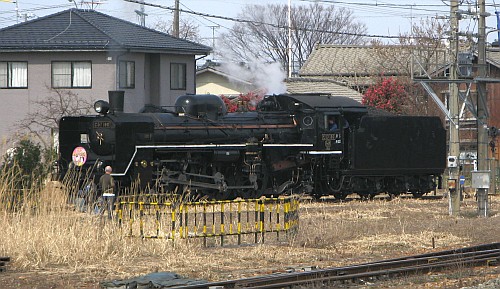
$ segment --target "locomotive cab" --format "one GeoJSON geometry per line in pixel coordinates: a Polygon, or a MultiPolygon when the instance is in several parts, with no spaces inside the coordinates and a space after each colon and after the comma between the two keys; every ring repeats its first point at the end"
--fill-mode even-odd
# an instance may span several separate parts
{"type": "Polygon", "coordinates": [[[335,151],[340,153],[344,150],[343,143],[345,123],[344,118],[338,113],[336,114],[325,114],[322,121],[320,126],[319,131],[322,131],[320,140],[319,147],[327,151],[335,151]]]}

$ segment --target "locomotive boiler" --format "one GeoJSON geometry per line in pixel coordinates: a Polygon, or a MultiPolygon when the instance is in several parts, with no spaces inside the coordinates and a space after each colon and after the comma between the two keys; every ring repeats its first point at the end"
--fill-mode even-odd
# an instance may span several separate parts
{"type": "Polygon", "coordinates": [[[439,117],[409,116],[397,116],[378,113],[347,97],[311,94],[297,95],[267,95],[257,106],[255,111],[227,112],[224,102],[216,95],[186,95],[179,97],[173,107],[147,107],[138,113],[126,113],[112,102],[98,101],[95,105],[97,116],[69,116],[61,118],[59,129],[59,164],[62,176],[72,169],[98,179],[107,165],[111,165],[120,188],[136,187],[161,192],[188,193],[215,199],[257,198],[263,195],[279,195],[291,192],[304,192],[317,197],[332,195],[340,199],[354,192],[365,197],[384,192],[392,194],[409,193],[420,195],[436,189],[435,179],[445,170],[446,150],[445,131],[439,117]],[[330,124],[334,118],[337,129],[331,130],[330,124]]]}

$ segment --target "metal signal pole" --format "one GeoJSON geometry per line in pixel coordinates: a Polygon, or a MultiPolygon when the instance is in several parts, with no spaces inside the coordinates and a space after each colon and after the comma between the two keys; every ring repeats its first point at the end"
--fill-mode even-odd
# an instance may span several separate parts
{"type": "Polygon", "coordinates": [[[459,96],[458,98],[459,89],[457,81],[458,77],[458,38],[459,25],[458,12],[458,0],[452,0],[450,3],[450,24],[451,28],[450,49],[449,100],[448,102],[449,106],[451,120],[449,123],[449,144],[448,167],[449,171],[448,188],[450,196],[449,197],[449,215],[458,216],[460,208],[460,194],[458,182],[459,174],[459,158],[460,154],[459,139],[459,96]]]}
{"type": "MultiPolygon", "coordinates": [[[[487,94],[485,78],[487,73],[486,60],[486,48],[485,44],[486,40],[486,21],[485,0],[478,0],[480,12],[478,26],[478,77],[480,78],[477,84],[477,129],[478,171],[483,172],[488,172],[488,139],[487,126],[488,122],[487,107],[487,94]]],[[[488,217],[488,189],[484,186],[477,189],[478,215],[482,217],[488,217]]]]}

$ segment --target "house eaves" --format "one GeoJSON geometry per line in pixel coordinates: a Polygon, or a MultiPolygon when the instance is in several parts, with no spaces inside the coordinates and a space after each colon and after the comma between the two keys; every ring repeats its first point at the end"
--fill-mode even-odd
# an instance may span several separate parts
{"type": "Polygon", "coordinates": [[[71,9],[67,10],[8,27],[0,29],[0,52],[38,51],[134,51],[164,53],[207,55],[211,51],[210,47],[179,38],[114,17],[92,10],[71,9]]]}

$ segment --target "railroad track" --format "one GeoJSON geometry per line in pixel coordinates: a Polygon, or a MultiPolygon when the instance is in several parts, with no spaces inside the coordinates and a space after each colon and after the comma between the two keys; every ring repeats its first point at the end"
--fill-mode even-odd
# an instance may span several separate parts
{"type": "Polygon", "coordinates": [[[0,272],[4,272],[6,270],[6,266],[7,262],[11,261],[10,260],[10,257],[1,257],[0,255],[0,272]]]}
{"type": "Polygon", "coordinates": [[[267,275],[256,277],[233,280],[218,282],[214,282],[197,285],[185,286],[176,288],[202,289],[221,288],[291,288],[294,286],[306,285],[310,286],[314,284],[319,286],[327,284],[330,285],[337,283],[356,282],[362,280],[368,280],[383,279],[410,274],[420,274],[452,268],[461,268],[488,265],[497,265],[500,261],[500,243],[491,243],[477,246],[418,255],[350,266],[322,269],[304,272],[283,273],[267,275]]]}

